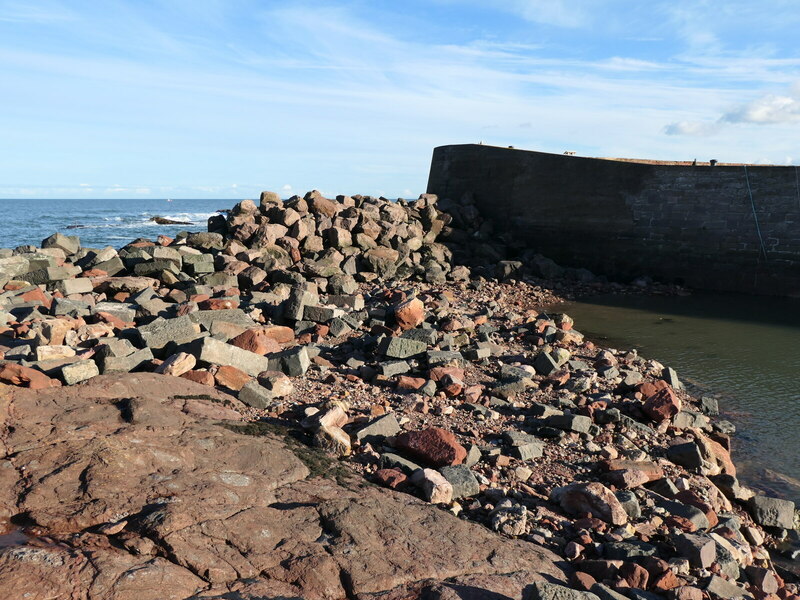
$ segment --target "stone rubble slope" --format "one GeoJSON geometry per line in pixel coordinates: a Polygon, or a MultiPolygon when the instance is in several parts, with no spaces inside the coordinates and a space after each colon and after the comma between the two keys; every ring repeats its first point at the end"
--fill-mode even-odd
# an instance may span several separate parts
{"type": "MultiPolygon", "coordinates": [[[[715,399],[690,397],[673,370],[631,352],[597,348],[575,329],[568,315],[541,312],[559,299],[524,273],[548,269],[546,260],[530,256],[531,265],[502,260],[502,246],[490,241],[491,223],[482,222],[467,198],[455,204],[426,194],[413,203],[354,196],[328,199],[315,192],[283,202],[266,191],[259,204],[242,201],[227,215],[210,218],[208,232],[137,241],[121,249],[82,249],[77,238],[55,234],[36,247],[0,253],[0,324],[0,382],[36,389],[98,381],[98,376],[148,370],[236,395],[238,410],[255,424],[277,423],[381,485],[418,497],[536,549],[542,545],[571,562],[570,588],[541,586],[526,590],[526,598],[577,595],[636,600],[755,597],[788,599],[797,595],[796,579],[772,559],[768,550],[798,558],[797,514],[793,502],[755,494],[739,483],[730,453],[733,425],[719,418],[715,399]],[[459,261],[485,261],[481,271],[501,279],[477,277],[459,261]]],[[[75,508],[70,527],[80,528],[106,510],[100,501],[75,508]]],[[[48,524],[47,501],[24,510],[48,524]]],[[[75,469],[65,469],[60,485],[75,486],[75,469]]],[[[65,460],[54,448],[46,460],[65,460]]]]}

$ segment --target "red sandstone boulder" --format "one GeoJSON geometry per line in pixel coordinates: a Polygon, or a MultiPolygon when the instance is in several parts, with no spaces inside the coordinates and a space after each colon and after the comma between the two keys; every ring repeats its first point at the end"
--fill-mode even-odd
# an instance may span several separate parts
{"type": "Polygon", "coordinates": [[[416,391],[420,389],[425,385],[426,381],[425,379],[402,375],[397,378],[397,389],[401,391],[416,391]]]}
{"type": "Polygon", "coordinates": [[[381,485],[394,489],[395,489],[402,484],[407,481],[407,476],[398,469],[390,468],[392,469],[380,469],[375,474],[375,481],[381,485]]]}
{"type": "Polygon", "coordinates": [[[590,514],[614,525],[621,525],[627,523],[628,517],[622,505],[613,493],[602,484],[595,482],[589,483],[577,483],[562,487],[553,489],[550,496],[551,500],[559,504],[563,510],[572,515],[579,515],[590,514]]]}
{"type": "Polygon", "coordinates": [[[292,328],[284,326],[273,325],[262,328],[262,331],[265,336],[274,340],[280,344],[285,344],[294,341],[294,332],[292,328]]]}
{"type": "Polygon", "coordinates": [[[682,405],[680,400],[670,386],[662,380],[660,380],[654,384],[646,383],[639,386],[639,390],[642,394],[645,400],[642,409],[651,419],[657,422],[661,422],[670,419],[680,412],[682,405]]]}
{"type": "Polygon", "coordinates": [[[252,328],[231,339],[229,343],[240,348],[263,356],[264,355],[281,351],[280,343],[272,337],[268,335],[264,328],[252,328]]]}
{"type": "Polygon", "coordinates": [[[394,313],[395,319],[399,327],[403,330],[407,330],[415,328],[423,322],[425,317],[425,311],[423,302],[417,298],[412,298],[403,302],[396,307],[394,313]]]}
{"type": "Polygon", "coordinates": [[[11,363],[0,365],[0,382],[22,387],[26,387],[32,389],[43,389],[53,387],[60,387],[61,383],[57,380],[49,378],[41,372],[29,367],[11,363]]]}
{"type": "Polygon", "coordinates": [[[225,310],[238,308],[239,304],[238,301],[225,298],[210,298],[210,299],[200,302],[198,307],[202,310],[225,310]]]}
{"type": "Polygon", "coordinates": [[[439,467],[444,466],[462,464],[467,456],[467,450],[457,442],[454,433],[434,427],[424,430],[404,433],[396,437],[396,447],[422,462],[439,467]]]}
{"type": "Polygon", "coordinates": [[[212,387],[215,385],[215,380],[213,375],[209,371],[192,370],[180,375],[181,378],[212,387]]]}
{"type": "Polygon", "coordinates": [[[651,461],[636,461],[621,459],[611,459],[600,464],[607,472],[602,479],[618,488],[627,489],[638,487],[644,484],[664,477],[664,472],[657,464],[651,461]]]}
{"type": "Polygon", "coordinates": [[[215,382],[219,385],[227,388],[231,390],[239,391],[248,383],[253,379],[248,374],[236,367],[225,365],[217,368],[214,374],[215,382]]]}

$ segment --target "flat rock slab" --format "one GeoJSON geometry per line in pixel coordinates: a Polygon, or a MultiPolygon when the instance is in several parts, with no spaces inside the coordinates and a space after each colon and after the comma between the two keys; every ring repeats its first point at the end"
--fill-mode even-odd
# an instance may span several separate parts
{"type": "Polygon", "coordinates": [[[527,586],[544,578],[566,580],[555,556],[531,543],[507,539],[410,496],[372,486],[317,451],[283,437],[282,431],[241,420],[239,400],[190,381],[147,373],[96,377],[76,387],[38,391],[0,386],[0,515],[11,517],[24,513],[49,540],[33,539],[0,549],[0,596],[11,598],[66,598],[119,600],[304,597],[311,600],[344,598],[409,597],[444,589],[519,598],[527,586]]]}

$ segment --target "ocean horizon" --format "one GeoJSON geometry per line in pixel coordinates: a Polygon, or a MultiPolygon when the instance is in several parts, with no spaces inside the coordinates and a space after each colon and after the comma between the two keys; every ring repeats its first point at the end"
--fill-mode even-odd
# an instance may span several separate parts
{"type": "Polygon", "coordinates": [[[137,238],[155,239],[159,234],[173,236],[182,231],[206,231],[208,218],[234,206],[240,199],[46,199],[0,199],[0,208],[4,212],[3,225],[0,229],[0,248],[15,248],[22,245],[40,245],[43,239],[56,232],[79,236],[83,247],[98,248],[110,245],[118,248],[137,238]],[[162,217],[170,220],[188,223],[179,225],[161,225],[151,220],[155,217],[162,217]]]}

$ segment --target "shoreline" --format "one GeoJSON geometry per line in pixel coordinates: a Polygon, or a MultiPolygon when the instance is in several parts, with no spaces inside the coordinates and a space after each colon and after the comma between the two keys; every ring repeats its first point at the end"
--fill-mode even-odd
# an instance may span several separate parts
{"type": "MultiPolygon", "coordinates": [[[[285,201],[265,192],[260,205],[246,201],[209,221],[209,232],[128,244],[118,251],[84,251],[74,237],[53,235],[32,255],[0,255],[0,272],[9,273],[2,300],[7,322],[0,334],[4,352],[0,381],[35,388],[89,384],[99,374],[151,371],[200,383],[237,401],[237,411],[253,425],[276,423],[307,444],[321,448],[373,482],[438,505],[466,521],[480,523],[506,537],[542,546],[570,563],[569,586],[605,600],[648,600],[653,596],[682,600],[730,594],[787,600],[798,593],[797,581],[784,569],[774,570],[767,551],[783,537],[797,543],[795,504],[778,499],[752,498],[736,480],[728,436],[716,426],[714,402],[689,397],[674,370],[629,351],[611,351],[586,340],[567,315],[539,313],[540,307],[583,290],[602,288],[641,292],[640,288],[580,280],[545,287],[545,280],[528,280],[523,262],[499,260],[490,277],[485,262],[486,247],[468,241],[431,195],[403,204],[362,197],[327,199],[314,192],[285,201]],[[484,260],[483,270],[463,266],[484,260]]],[[[554,269],[546,260],[536,259],[539,270],[554,269]]],[[[654,288],[658,293],[680,293],[674,288],[654,288]]]]}

